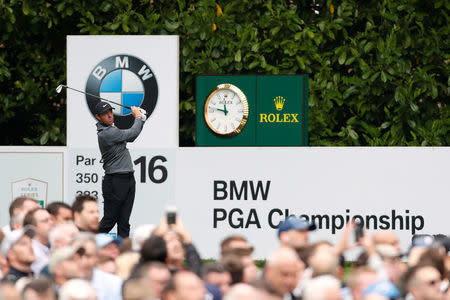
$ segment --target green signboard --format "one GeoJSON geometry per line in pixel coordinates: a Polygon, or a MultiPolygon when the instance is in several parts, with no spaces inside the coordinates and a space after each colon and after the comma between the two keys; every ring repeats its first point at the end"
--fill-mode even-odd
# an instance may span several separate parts
{"type": "Polygon", "coordinates": [[[308,142],[307,128],[308,88],[308,75],[244,75],[242,76],[198,76],[196,84],[197,123],[196,130],[196,142],[198,146],[306,146],[308,142]]]}

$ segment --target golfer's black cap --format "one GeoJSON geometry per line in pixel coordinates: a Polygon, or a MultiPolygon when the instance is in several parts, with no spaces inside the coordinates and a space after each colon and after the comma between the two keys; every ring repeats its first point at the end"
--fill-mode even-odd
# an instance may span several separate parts
{"type": "Polygon", "coordinates": [[[111,110],[113,109],[109,103],[101,101],[101,102],[98,103],[95,108],[95,114],[99,114],[100,115],[105,113],[109,110],[111,110]]]}

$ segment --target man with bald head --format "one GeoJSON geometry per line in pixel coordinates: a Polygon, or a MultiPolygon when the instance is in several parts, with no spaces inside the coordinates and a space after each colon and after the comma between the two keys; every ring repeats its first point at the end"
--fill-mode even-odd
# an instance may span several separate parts
{"type": "Polygon", "coordinates": [[[302,299],[305,300],[341,300],[342,298],[340,292],[340,284],[339,280],[335,277],[330,275],[324,275],[313,278],[309,281],[305,286],[302,299]]]}
{"type": "Polygon", "coordinates": [[[203,281],[198,277],[195,273],[187,271],[177,272],[172,278],[167,285],[163,293],[163,299],[170,300],[203,300],[205,296],[206,292],[203,281]]]}
{"type": "Polygon", "coordinates": [[[238,283],[240,284],[235,284],[228,292],[223,299],[224,300],[233,300],[237,299],[244,300],[253,300],[258,298],[259,294],[256,288],[247,284],[243,283],[238,283]]]}
{"type": "Polygon", "coordinates": [[[292,291],[294,290],[301,278],[306,265],[300,260],[296,252],[291,247],[281,247],[274,251],[269,257],[266,263],[264,271],[264,278],[266,281],[277,294],[284,297],[284,299],[293,299],[292,291]]]}
{"type": "Polygon", "coordinates": [[[331,247],[316,247],[316,248],[308,259],[309,266],[312,270],[312,277],[315,277],[323,275],[330,275],[337,276],[339,264],[339,258],[335,250],[331,247]]]}

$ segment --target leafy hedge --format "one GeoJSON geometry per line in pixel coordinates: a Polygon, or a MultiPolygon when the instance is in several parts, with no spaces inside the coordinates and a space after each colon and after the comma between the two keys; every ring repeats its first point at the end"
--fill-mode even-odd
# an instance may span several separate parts
{"type": "Polygon", "coordinates": [[[50,1],[39,0],[0,0],[0,127],[1,131],[0,144],[65,145],[65,94],[57,95],[54,91],[59,82],[65,82],[66,46],[66,35],[85,34],[172,34],[180,36],[180,145],[186,146],[195,144],[195,121],[194,84],[196,74],[310,74],[309,127],[310,145],[450,145],[450,116],[449,109],[450,79],[449,22],[450,2],[443,0],[426,1],[420,0],[315,0],[201,0],[197,1],[169,0],[132,1],[126,0],[87,1],[83,0],[50,1]]]}

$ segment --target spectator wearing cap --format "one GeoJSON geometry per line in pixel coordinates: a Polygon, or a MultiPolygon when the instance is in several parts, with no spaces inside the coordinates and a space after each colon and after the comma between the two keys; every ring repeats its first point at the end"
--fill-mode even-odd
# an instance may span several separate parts
{"type": "Polygon", "coordinates": [[[284,297],[284,299],[296,299],[292,293],[296,287],[301,278],[301,275],[304,268],[304,264],[300,260],[296,252],[291,247],[280,247],[269,255],[264,270],[264,278],[267,282],[278,295],[284,297]]]}
{"type": "Polygon", "coordinates": [[[99,215],[97,202],[97,198],[87,195],[78,195],[72,205],[73,216],[74,218],[74,222],[78,229],[82,232],[88,232],[97,233],[99,226],[99,215]]]}
{"type": "Polygon", "coordinates": [[[408,265],[411,266],[418,264],[420,256],[430,247],[434,244],[434,240],[433,236],[429,235],[415,235],[412,239],[411,245],[408,252],[408,265]]]}
{"type": "Polygon", "coordinates": [[[34,262],[35,258],[31,244],[31,239],[34,235],[34,230],[30,227],[27,226],[22,229],[13,230],[4,237],[1,246],[1,252],[6,258],[10,268],[8,274],[6,274],[2,280],[8,282],[13,283],[17,282],[20,278],[33,276],[31,269],[31,264],[34,262]]]}
{"type": "Polygon", "coordinates": [[[46,208],[47,210],[50,214],[55,224],[67,223],[73,221],[73,217],[72,208],[67,204],[63,202],[57,201],[50,203],[46,208]]]}
{"type": "Polygon", "coordinates": [[[60,223],[62,224],[58,224],[51,229],[49,233],[49,239],[50,245],[52,250],[67,246],[71,243],[72,240],[79,232],[78,228],[72,223],[60,223]]]}
{"type": "Polygon", "coordinates": [[[96,245],[95,235],[91,233],[83,232],[74,237],[72,245],[76,247],[82,247],[86,250],[83,256],[82,265],[85,270],[86,275],[84,279],[88,280],[92,285],[96,292],[98,300],[122,299],[122,295],[121,291],[122,287],[122,280],[117,276],[103,271],[96,268],[98,261],[98,249],[96,245]]]}
{"type": "Polygon", "coordinates": [[[382,244],[387,244],[393,246],[397,251],[401,251],[401,249],[398,237],[395,234],[395,233],[389,230],[381,230],[373,233],[372,237],[375,245],[382,244]]]}
{"type": "Polygon", "coordinates": [[[99,256],[104,256],[110,258],[114,260],[120,255],[119,248],[119,247],[122,242],[122,238],[119,237],[115,238],[111,235],[103,233],[100,233],[95,236],[96,245],[97,247],[99,256]]]}
{"type": "Polygon", "coordinates": [[[55,250],[52,254],[49,264],[49,270],[53,277],[55,284],[59,287],[66,283],[69,280],[77,278],[84,278],[86,275],[86,270],[82,264],[82,254],[83,256],[85,251],[83,248],[71,246],[66,246],[55,250]]]}
{"type": "Polygon", "coordinates": [[[115,274],[116,270],[116,266],[115,261],[120,255],[119,247],[122,242],[122,237],[115,238],[111,235],[103,233],[99,233],[101,234],[97,234],[95,238],[98,251],[98,256],[99,260],[97,264],[97,268],[103,271],[110,273],[115,274]]]}
{"type": "Polygon", "coordinates": [[[389,280],[394,283],[397,284],[403,272],[405,271],[401,263],[401,259],[402,253],[393,246],[389,244],[379,244],[375,246],[377,254],[381,257],[383,264],[383,268],[387,274],[385,275],[379,274],[380,278],[389,280]]]}
{"type": "Polygon", "coordinates": [[[43,208],[36,208],[36,209],[29,211],[25,217],[24,221],[24,225],[30,225],[34,226],[35,234],[32,240],[32,246],[35,257],[35,260],[31,266],[32,271],[36,276],[40,274],[41,270],[48,264],[50,255],[49,242],[49,232],[54,225],[53,220],[47,210],[43,208]]]}
{"type": "Polygon", "coordinates": [[[396,285],[389,281],[378,281],[374,283],[373,283],[366,287],[362,293],[364,299],[384,299],[388,300],[391,299],[395,299],[401,296],[401,295],[396,285]]]}
{"type": "Polygon", "coordinates": [[[302,217],[290,216],[283,221],[281,221],[278,227],[278,235],[280,242],[283,247],[291,247],[296,249],[304,247],[308,245],[308,232],[316,229],[316,225],[308,221],[302,217]]]}
{"type": "Polygon", "coordinates": [[[133,251],[138,252],[140,251],[146,239],[150,238],[150,237],[152,233],[155,228],[155,225],[151,224],[143,224],[138,226],[137,226],[133,233],[132,238],[132,247],[133,251]]]}
{"type": "Polygon", "coordinates": [[[358,259],[358,265],[366,265],[375,270],[380,281],[381,280],[389,280],[395,284],[397,284],[402,274],[404,273],[405,269],[401,262],[402,253],[395,247],[390,244],[379,244],[375,245],[373,237],[367,231],[363,231],[363,236],[359,240],[359,244],[363,247],[364,251],[358,259]]]}

